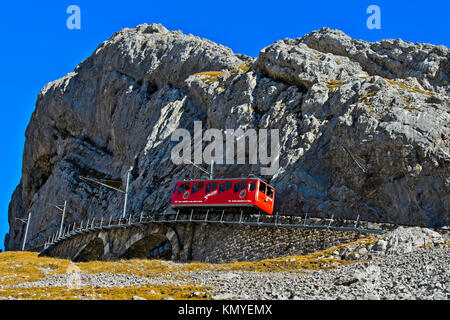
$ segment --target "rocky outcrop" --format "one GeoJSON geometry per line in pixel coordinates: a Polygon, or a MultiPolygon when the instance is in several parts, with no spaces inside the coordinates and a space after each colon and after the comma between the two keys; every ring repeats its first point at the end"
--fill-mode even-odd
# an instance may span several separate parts
{"type": "MultiPolygon", "coordinates": [[[[100,45],[90,57],[78,65],[72,73],[47,85],[41,90],[26,135],[21,182],[14,192],[9,209],[10,230],[5,242],[7,250],[18,249],[25,228],[14,219],[23,218],[31,211],[32,221],[29,236],[31,246],[39,245],[58,228],[60,215],[51,205],[68,200],[67,223],[120,214],[124,195],[113,191],[97,188],[79,179],[80,175],[125,185],[127,169],[133,165],[128,208],[131,214],[158,212],[168,209],[173,180],[201,177],[201,172],[189,165],[174,165],[170,160],[171,134],[177,127],[193,131],[193,121],[202,121],[204,129],[275,128],[280,130],[280,169],[267,180],[277,188],[277,210],[282,214],[329,216],[354,219],[358,214],[364,220],[438,227],[449,225],[450,185],[449,166],[450,156],[449,125],[449,49],[442,46],[406,43],[399,40],[388,40],[372,43],[352,39],[339,31],[325,28],[298,39],[285,39],[263,49],[257,59],[233,53],[230,49],[207,40],[152,24],[122,30],[100,45]]],[[[258,165],[217,165],[216,176],[232,177],[259,173],[258,165]]]]}

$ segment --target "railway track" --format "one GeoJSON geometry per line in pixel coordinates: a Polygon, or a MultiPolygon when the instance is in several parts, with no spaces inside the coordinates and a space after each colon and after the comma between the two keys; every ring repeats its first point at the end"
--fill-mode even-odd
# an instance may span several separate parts
{"type": "Polygon", "coordinates": [[[365,221],[360,221],[359,217],[355,220],[346,220],[330,218],[310,218],[307,214],[303,217],[295,216],[287,216],[256,214],[246,214],[242,211],[238,212],[228,212],[225,210],[192,210],[189,212],[163,213],[157,214],[134,216],[130,215],[127,219],[110,217],[109,219],[91,220],[83,221],[79,226],[75,225],[69,225],[64,228],[62,233],[57,232],[51,236],[43,246],[43,253],[51,249],[51,247],[73,237],[88,233],[121,228],[136,228],[158,224],[172,225],[177,224],[196,224],[219,225],[230,227],[241,227],[245,226],[254,227],[279,228],[309,229],[337,231],[356,232],[372,234],[379,234],[393,228],[393,225],[376,223],[372,223],[365,221]]]}

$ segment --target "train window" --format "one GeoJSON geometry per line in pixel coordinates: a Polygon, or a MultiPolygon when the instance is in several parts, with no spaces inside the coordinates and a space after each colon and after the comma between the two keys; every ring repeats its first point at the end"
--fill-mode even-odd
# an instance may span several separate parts
{"type": "Polygon", "coordinates": [[[209,183],[206,185],[205,194],[206,194],[210,192],[211,190],[211,185],[213,184],[209,183]]]}
{"type": "Polygon", "coordinates": [[[177,186],[179,185],[175,184],[175,186],[173,190],[173,193],[176,193],[177,189],[177,186]]]}
{"type": "Polygon", "coordinates": [[[178,189],[178,194],[180,194],[190,189],[190,184],[188,183],[184,183],[186,184],[181,184],[178,189]]]}
{"type": "Polygon", "coordinates": [[[266,184],[261,181],[260,182],[259,191],[265,194],[266,192],[266,184]]]}
{"type": "Polygon", "coordinates": [[[217,182],[215,181],[214,183],[213,181],[212,190],[216,190],[217,188],[217,182]]]}
{"type": "Polygon", "coordinates": [[[273,198],[273,188],[269,186],[267,186],[267,196],[270,196],[268,197],[273,198]]]}
{"type": "Polygon", "coordinates": [[[248,188],[247,187],[247,181],[241,181],[241,185],[240,190],[248,188]]]}
{"type": "Polygon", "coordinates": [[[234,188],[233,193],[236,193],[240,191],[241,182],[237,182],[234,184],[234,188]]]}
{"type": "Polygon", "coordinates": [[[221,183],[219,187],[219,193],[221,193],[226,191],[232,188],[232,181],[228,181],[221,183]]]}
{"type": "Polygon", "coordinates": [[[249,191],[254,191],[256,186],[256,182],[254,181],[252,182],[251,182],[249,187],[249,191]]]}
{"type": "Polygon", "coordinates": [[[192,190],[192,194],[196,193],[198,191],[202,190],[204,185],[204,183],[202,182],[198,183],[197,183],[193,185],[192,190]]]}
{"type": "Polygon", "coordinates": [[[221,183],[219,186],[219,194],[225,191],[225,183],[221,183]]]}

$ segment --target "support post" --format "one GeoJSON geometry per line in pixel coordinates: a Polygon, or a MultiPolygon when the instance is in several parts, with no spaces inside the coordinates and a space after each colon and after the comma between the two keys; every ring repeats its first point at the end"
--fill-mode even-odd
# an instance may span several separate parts
{"type": "Polygon", "coordinates": [[[357,227],[359,221],[360,215],[358,215],[357,218],[354,228],[358,228],[357,227]]]}
{"type": "Polygon", "coordinates": [[[327,227],[328,228],[330,228],[331,224],[332,224],[334,216],[334,215],[333,213],[330,221],[327,227]]]}
{"type": "Polygon", "coordinates": [[[306,213],[305,217],[304,226],[306,226],[306,225],[308,214],[306,213]]]}

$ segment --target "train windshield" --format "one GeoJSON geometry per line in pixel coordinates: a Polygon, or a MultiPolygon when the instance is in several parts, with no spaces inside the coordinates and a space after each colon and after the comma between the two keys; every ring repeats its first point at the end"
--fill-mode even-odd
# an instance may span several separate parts
{"type": "Polygon", "coordinates": [[[260,181],[259,190],[261,192],[265,194],[266,194],[266,184],[264,182],[260,181]]]}

